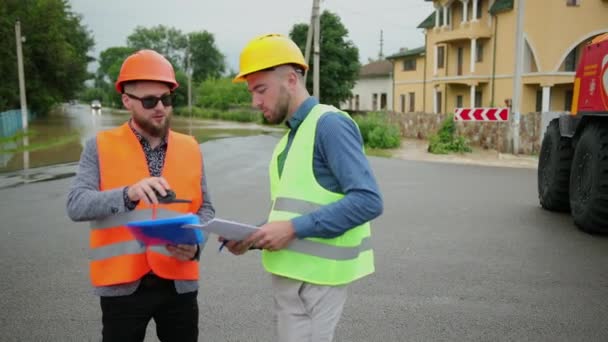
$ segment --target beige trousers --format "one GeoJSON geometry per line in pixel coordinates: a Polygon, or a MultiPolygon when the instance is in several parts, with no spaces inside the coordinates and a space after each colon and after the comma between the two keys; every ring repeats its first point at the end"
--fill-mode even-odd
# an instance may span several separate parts
{"type": "Polygon", "coordinates": [[[321,286],[274,275],[271,274],[277,327],[278,342],[329,342],[333,341],[335,329],[340,318],[347,295],[347,286],[321,286]]]}

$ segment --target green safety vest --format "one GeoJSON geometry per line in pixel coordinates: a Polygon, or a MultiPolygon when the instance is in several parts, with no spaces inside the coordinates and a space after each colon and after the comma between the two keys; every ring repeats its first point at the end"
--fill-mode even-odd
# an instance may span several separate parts
{"type": "MultiPolygon", "coordinates": [[[[262,251],[262,260],[264,268],[270,273],[314,284],[325,285],[340,285],[347,284],[374,272],[373,252],[370,239],[370,224],[367,222],[347,231],[342,235],[335,238],[317,238],[295,239],[287,248],[277,251],[262,251]]],[[[291,220],[296,217],[315,211],[324,206],[342,199],[344,194],[329,191],[321,186],[315,178],[313,171],[313,157],[316,129],[319,118],[326,112],[337,112],[351,119],[349,115],[331,106],[317,104],[301,124],[294,137],[280,177],[279,177],[277,156],[285,149],[289,133],[285,134],[276,146],[269,167],[272,207],[267,222],[291,220]]]]}

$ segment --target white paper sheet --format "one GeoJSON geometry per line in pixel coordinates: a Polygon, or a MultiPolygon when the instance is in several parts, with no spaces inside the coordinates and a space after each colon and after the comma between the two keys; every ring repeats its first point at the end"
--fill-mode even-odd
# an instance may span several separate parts
{"type": "Polygon", "coordinates": [[[213,233],[226,239],[230,240],[239,241],[243,240],[251,234],[258,230],[257,226],[216,218],[204,224],[190,224],[182,226],[184,228],[199,229],[209,233],[213,233]]]}

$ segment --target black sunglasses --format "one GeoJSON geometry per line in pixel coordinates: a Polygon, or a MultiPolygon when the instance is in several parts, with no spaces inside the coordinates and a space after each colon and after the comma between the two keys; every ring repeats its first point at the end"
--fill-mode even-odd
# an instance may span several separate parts
{"type": "Polygon", "coordinates": [[[141,102],[143,108],[147,109],[151,109],[155,107],[160,100],[162,102],[163,106],[168,107],[172,106],[175,98],[173,93],[162,95],[161,97],[151,96],[146,96],[142,98],[136,96],[125,92],[124,94],[133,99],[138,100],[141,102]]]}

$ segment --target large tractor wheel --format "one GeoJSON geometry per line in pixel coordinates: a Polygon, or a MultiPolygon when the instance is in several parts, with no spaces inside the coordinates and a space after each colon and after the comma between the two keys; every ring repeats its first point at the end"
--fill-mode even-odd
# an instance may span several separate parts
{"type": "Polygon", "coordinates": [[[549,123],[542,142],[538,168],[538,193],[541,206],[545,209],[553,211],[568,211],[570,208],[569,195],[569,184],[571,163],[573,154],[571,139],[567,138],[561,137],[559,127],[559,119],[554,119],[549,123]]]}
{"type": "Polygon", "coordinates": [[[570,205],[575,224],[584,231],[591,233],[608,233],[608,123],[595,122],[586,126],[576,145],[570,180],[570,205]]]}

